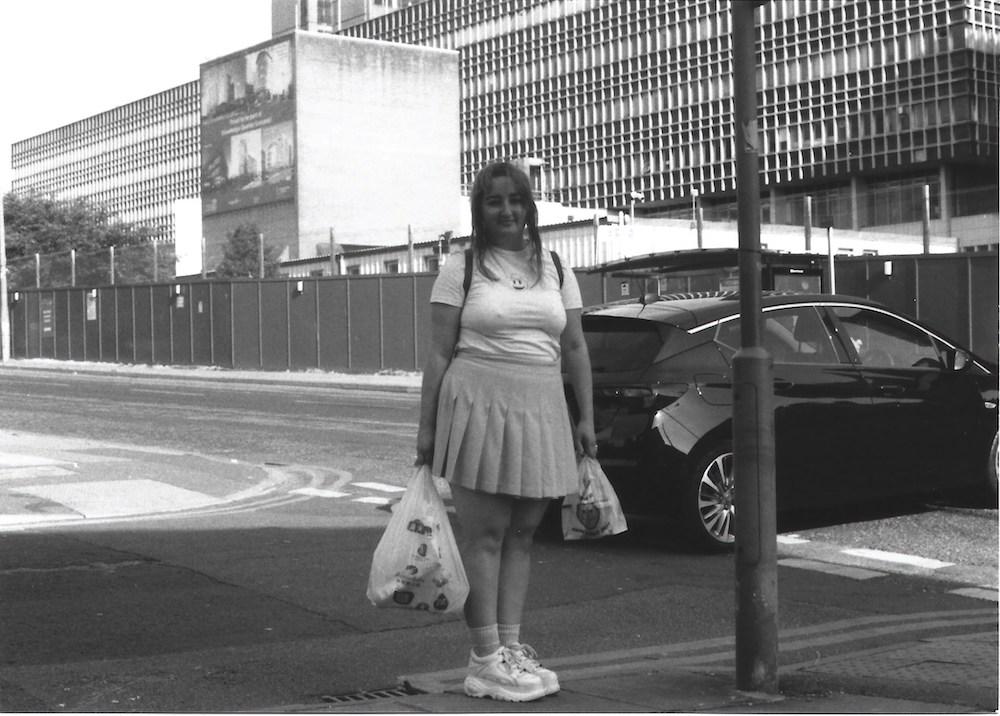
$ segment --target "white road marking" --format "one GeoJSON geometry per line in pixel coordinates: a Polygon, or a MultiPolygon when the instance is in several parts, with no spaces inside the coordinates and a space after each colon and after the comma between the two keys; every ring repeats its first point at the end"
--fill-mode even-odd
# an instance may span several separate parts
{"type": "Polygon", "coordinates": [[[72,464],[67,461],[32,455],[27,455],[15,453],[0,452],[0,469],[11,468],[31,467],[48,465],[72,464]]]}
{"type": "Polygon", "coordinates": [[[834,564],[805,559],[789,558],[778,560],[777,565],[782,566],[804,569],[846,577],[857,580],[864,580],[886,576],[886,573],[845,565],[834,564]]]}
{"type": "Polygon", "coordinates": [[[993,589],[974,587],[962,588],[948,591],[951,594],[996,602],[1000,601],[1000,597],[997,590],[993,589]]]}
{"type": "Polygon", "coordinates": [[[810,540],[800,537],[794,534],[790,534],[786,535],[777,535],[777,542],[780,544],[792,545],[793,544],[804,544],[809,543],[810,540]]]}
{"type": "Polygon", "coordinates": [[[220,503],[220,499],[204,494],[165,483],[146,479],[95,481],[23,486],[14,492],[37,496],[63,505],[88,518],[115,517],[196,509],[220,503]]]}
{"type": "Polygon", "coordinates": [[[406,488],[404,487],[374,482],[355,482],[351,485],[358,487],[391,493],[405,492],[406,488]]]}
{"type": "Polygon", "coordinates": [[[388,498],[378,497],[363,497],[359,498],[356,498],[352,500],[354,502],[366,504],[383,505],[387,505],[392,501],[388,498]]]}
{"type": "Polygon", "coordinates": [[[951,566],[954,564],[933,559],[910,555],[873,549],[858,548],[842,549],[843,554],[853,556],[899,564],[903,564],[930,569],[938,569],[951,566]]]}
{"type": "Polygon", "coordinates": [[[132,388],[130,392],[152,394],[175,395],[193,397],[203,397],[205,393],[199,392],[192,392],[172,390],[136,388],[132,388]]]}
{"type": "Polygon", "coordinates": [[[350,493],[342,492],[334,490],[328,490],[310,487],[303,488],[290,490],[290,494],[298,494],[316,497],[329,498],[341,498],[350,496],[350,493]]]}

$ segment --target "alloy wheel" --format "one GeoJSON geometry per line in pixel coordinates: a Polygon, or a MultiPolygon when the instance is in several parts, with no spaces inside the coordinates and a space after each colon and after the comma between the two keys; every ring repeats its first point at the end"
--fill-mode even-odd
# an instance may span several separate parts
{"type": "Polygon", "coordinates": [[[703,529],[716,541],[721,544],[732,544],[735,539],[733,528],[734,523],[735,503],[733,464],[733,452],[723,452],[714,457],[705,467],[701,475],[698,490],[698,508],[703,529]]]}

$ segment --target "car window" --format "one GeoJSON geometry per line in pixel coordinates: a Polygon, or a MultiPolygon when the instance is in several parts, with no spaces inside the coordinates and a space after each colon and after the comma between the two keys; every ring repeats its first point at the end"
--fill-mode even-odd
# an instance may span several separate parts
{"type": "Polygon", "coordinates": [[[892,316],[868,309],[852,307],[835,307],[834,311],[856,351],[861,365],[876,367],[943,367],[941,356],[930,336],[920,329],[892,316]]]}
{"type": "Polygon", "coordinates": [[[596,373],[618,372],[640,370],[648,368],[664,343],[655,323],[642,320],[616,320],[612,318],[593,317],[589,319],[584,317],[583,327],[589,353],[592,369],[596,373]]]}
{"type": "MultiPolygon", "coordinates": [[[[761,343],[776,363],[837,363],[839,360],[830,335],[815,308],[811,306],[798,306],[767,311],[762,314],[761,343]]],[[[715,341],[730,352],[734,352],[740,348],[740,321],[737,319],[718,324],[715,341]]]]}

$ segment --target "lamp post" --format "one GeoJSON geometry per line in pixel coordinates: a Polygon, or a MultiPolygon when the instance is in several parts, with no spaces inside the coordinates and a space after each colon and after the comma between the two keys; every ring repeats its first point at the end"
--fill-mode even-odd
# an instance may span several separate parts
{"type": "Polygon", "coordinates": [[[740,348],[733,358],[733,431],[735,508],[736,614],[735,653],[737,689],[777,693],[777,568],[773,386],[773,361],[761,344],[760,171],[756,89],[755,8],[763,2],[730,1],[732,28],[734,101],[734,133],[736,140],[736,179],[738,199],[739,291],[741,335],[740,348]]]}
{"type": "Polygon", "coordinates": [[[0,361],[5,362],[9,361],[11,357],[10,338],[10,328],[8,294],[6,249],[5,238],[4,215],[2,204],[2,198],[0,198],[0,361]]]}

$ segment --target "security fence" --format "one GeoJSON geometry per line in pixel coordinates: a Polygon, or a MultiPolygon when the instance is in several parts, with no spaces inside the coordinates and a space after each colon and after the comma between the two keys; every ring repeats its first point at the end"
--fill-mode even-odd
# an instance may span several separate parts
{"type": "Polygon", "coordinates": [[[49,254],[41,254],[9,259],[8,264],[8,285],[11,290],[21,290],[33,288],[91,287],[124,284],[153,283],[172,280],[175,275],[175,246],[173,242],[152,241],[133,246],[111,247],[99,251],[83,252],[72,250],[49,254]]]}
{"type": "MultiPolygon", "coordinates": [[[[373,372],[387,370],[419,370],[423,364],[430,337],[430,291],[436,275],[429,273],[370,276],[341,276],[294,279],[186,281],[141,285],[11,290],[12,353],[13,357],[130,363],[200,365],[239,369],[373,372]]],[[[903,313],[922,320],[987,359],[997,361],[998,273],[996,252],[972,254],[920,255],[839,258],[835,261],[838,292],[875,299],[903,313]]],[[[599,304],[622,296],[622,277],[577,271],[585,305],[599,304]]],[[[627,294],[640,296],[647,288],[638,284],[627,294]]]]}

